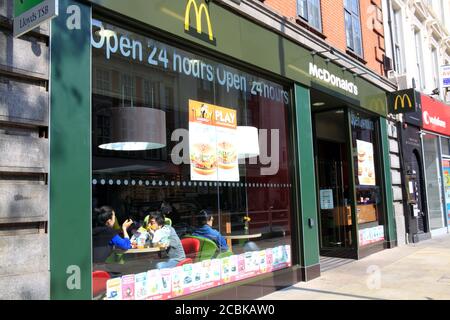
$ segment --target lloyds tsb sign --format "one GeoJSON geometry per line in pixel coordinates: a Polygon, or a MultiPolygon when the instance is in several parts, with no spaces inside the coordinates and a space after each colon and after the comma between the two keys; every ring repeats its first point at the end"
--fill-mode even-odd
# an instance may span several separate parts
{"type": "Polygon", "coordinates": [[[58,0],[14,0],[14,27],[13,36],[18,37],[31,30],[35,28],[41,24],[57,16],[58,14],[58,0]]]}

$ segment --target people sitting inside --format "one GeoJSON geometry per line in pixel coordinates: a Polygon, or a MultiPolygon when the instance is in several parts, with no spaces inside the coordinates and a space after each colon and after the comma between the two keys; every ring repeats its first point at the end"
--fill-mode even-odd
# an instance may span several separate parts
{"type": "Polygon", "coordinates": [[[212,228],[214,217],[205,210],[201,210],[198,219],[198,223],[199,227],[195,229],[192,235],[207,238],[215,242],[220,250],[221,251],[228,251],[229,249],[226,240],[220,233],[220,232],[212,228]]]}
{"type": "Polygon", "coordinates": [[[114,228],[113,228],[116,222],[116,217],[115,212],[110,206],[102,206],[104,207],[94,209],[93,216],[94,227],[93,232],[93,263],[100,263],[105,262],[112,252],[114,247],[126,250],[131,249],[130,237],[129,236],[127,230],[134,222],[130,219],[126,220],[122,225],[122,229],[124,237],[122,238],[114,228]]]}
{"type": "Polygon", "coordinates": [[[152,241],[153,245],[162,248],[166,249],[165,251],[167,254],[168,260],[159,262],[155,265],[157,269],[173,268],[181,261],[185,259],[186,257],[181,241],[173,227],[169,225],[165,224],[165,219],[163,215],[159,212],[152,212],[149,219],[150,225],[150,230],[149,230],[152,235],[152,241]]]}

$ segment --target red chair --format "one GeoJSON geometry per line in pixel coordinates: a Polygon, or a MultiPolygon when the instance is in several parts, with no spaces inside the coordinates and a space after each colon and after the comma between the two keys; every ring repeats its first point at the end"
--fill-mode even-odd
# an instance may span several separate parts
{"type": "Polygon", "coordinates": [[[92,274],[93,297],[96,297],[106,292],[106,283],[111,277],[109,273],[104,271],[94,271],[92,274]]]}
{"type": "Polygon", "coordinates": [[[198,255],[200,251],[201,245],[200,240],[195,238],[184,238],[180,240],[182,241],[181,242],[186,255],[186,257],[190,258],[195,261],[198,259],[198,255]]]}
{"type": "Polygon", "coordinates": [[[176,265],[177,267],[182,266],[188,264],[192,264],[193,262],[194,261],[190,258],[187,258],[181,261],[176,265]]]}

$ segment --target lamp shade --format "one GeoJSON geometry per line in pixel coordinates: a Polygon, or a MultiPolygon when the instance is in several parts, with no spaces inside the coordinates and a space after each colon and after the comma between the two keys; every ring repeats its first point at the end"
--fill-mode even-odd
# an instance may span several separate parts
{"type": "Polygon", "coordinates": [[[141,151],[162,148],[166,146],[166,123],[165,112],[157,109],[141,107],[122,107],[118,108],[111,108],[111,129],[110,142],[99,146],[102,149],[118,151],[141,151]]]}
{"type": "Polygon", "coordinates": [[[256,127],[246,126],[237,126],[238,142],[238,158],[240,159],[251,158],[259,156],[260,152],[259,145],[259,141],[258,130],[256,127]]]}

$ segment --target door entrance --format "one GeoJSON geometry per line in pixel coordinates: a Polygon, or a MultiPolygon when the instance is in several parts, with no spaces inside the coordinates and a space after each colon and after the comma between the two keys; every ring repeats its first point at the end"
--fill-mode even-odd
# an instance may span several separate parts
{"type": "Polygon", "coordinates": [[[319,228],[320,250],[321,256],[327,256],[347,258],[354,257],[356,245],[352,230],[353,230],[351,199],[349,179],[348,150],[348,145],[346,137],[346,129],[345,113],[341,110],[316,113],[314,116],[315,132],[315,147],[316,171],[318,190],[319,228]]]}

